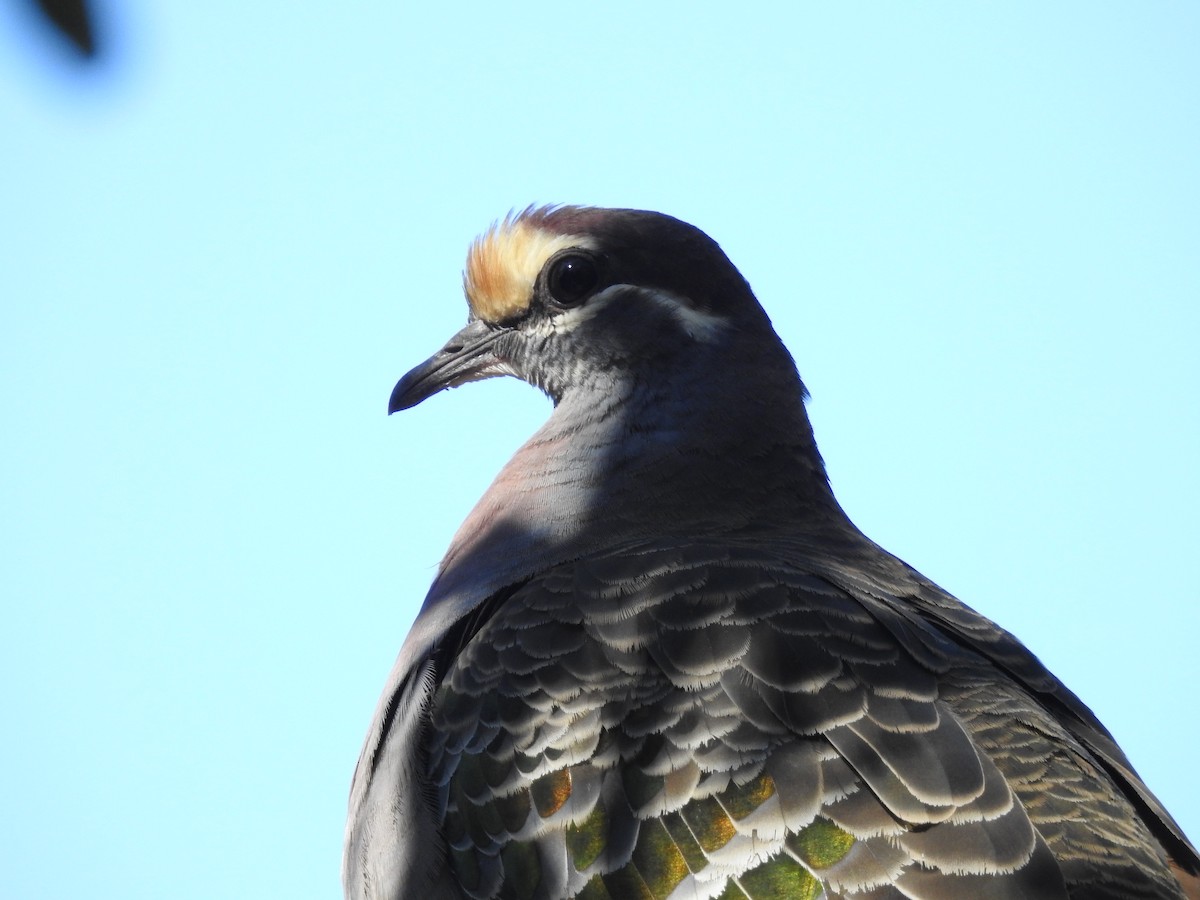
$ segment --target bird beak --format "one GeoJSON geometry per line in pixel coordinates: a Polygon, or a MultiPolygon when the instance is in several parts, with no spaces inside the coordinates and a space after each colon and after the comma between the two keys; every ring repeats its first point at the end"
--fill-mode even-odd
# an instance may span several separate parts
{"type": "Polygon", "coordinates": [[[492,344],[506,331],[476,319],[454,335],[438,352],[406,374],[396,385],[391,395],[388,406],[388,414],[415,406],[441,390],[458,386],[469,382],[512,373],[511,366],[493,353],[492,344]]]}

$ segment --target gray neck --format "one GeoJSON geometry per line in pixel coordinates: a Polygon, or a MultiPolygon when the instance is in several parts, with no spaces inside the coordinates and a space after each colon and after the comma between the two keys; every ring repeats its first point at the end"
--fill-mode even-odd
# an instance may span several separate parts
{"type": "Polygon", "coordinates": [[[682,397],[679,384],[712,384],[714,379],[674,379],[660,387],[635,387],[602,380],[566,391],[543,427],[511,458],[457,532],[428,596],[418,624],[439,631],[494,593],[552,566],[586,554],[648,541],[752,538],[761,531],[776,541],[793,531],[797,538],[840,523],[852,528],[834,500],[803,407],[803,389],[788,358],[786,370],[751,396],[721,396],[720,379],[716,391],[682,397]]]}

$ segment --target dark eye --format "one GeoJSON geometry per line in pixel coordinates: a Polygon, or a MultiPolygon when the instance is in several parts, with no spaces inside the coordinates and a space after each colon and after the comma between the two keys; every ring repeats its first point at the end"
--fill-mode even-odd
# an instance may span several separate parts
{"type": "Polygon", "coordinates": [[[548,279],[548,289],[551,297],[559,305],[565,307],[576,306],[586,299],[596,286],[599,280],[599,275],[595,262],[585,255],[572,254],[561,257],[553,263],[548,279]]]}

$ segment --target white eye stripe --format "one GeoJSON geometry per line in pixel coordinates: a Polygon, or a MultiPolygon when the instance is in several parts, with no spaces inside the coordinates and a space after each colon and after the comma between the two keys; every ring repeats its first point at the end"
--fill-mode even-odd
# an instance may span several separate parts
{"type": "Polygon", "coordinates": [[[552,334],[572,331],[593,317],[612,302],[621,302],[619,298],[632,294],[651,301],[669,312],[686,334],[698,341],[711,342],[728,324],[728,320],[723,317],[696,310],[676,295],[667,291],[618,284],[609,287],[598,293],[581,305],[539,320],[529,328],[531,334],[544,337],[552,334]]]}
{"type": "Polygon", "coordinates": [[[700,311],[691,306],[678,296],[668,291],[643,289],[642,294],[650,297],[660,305],[670,310],[672,314],[690,337],[696,340],[707,342],[713,341],[716,337],[728,324],[728,320],[723,317],[700,311]]]}

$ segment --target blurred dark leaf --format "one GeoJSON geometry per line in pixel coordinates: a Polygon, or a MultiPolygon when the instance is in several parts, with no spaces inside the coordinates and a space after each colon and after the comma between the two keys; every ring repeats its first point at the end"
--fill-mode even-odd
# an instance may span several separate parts
{"type": "Polygon", "coordinates": [[[95,58],[97,51],[93,26],[93,17],[88,3],[83,0],[36,0],[37,6],[61,34],[68,38],[77,51],[86,58],[95,58]]]}

